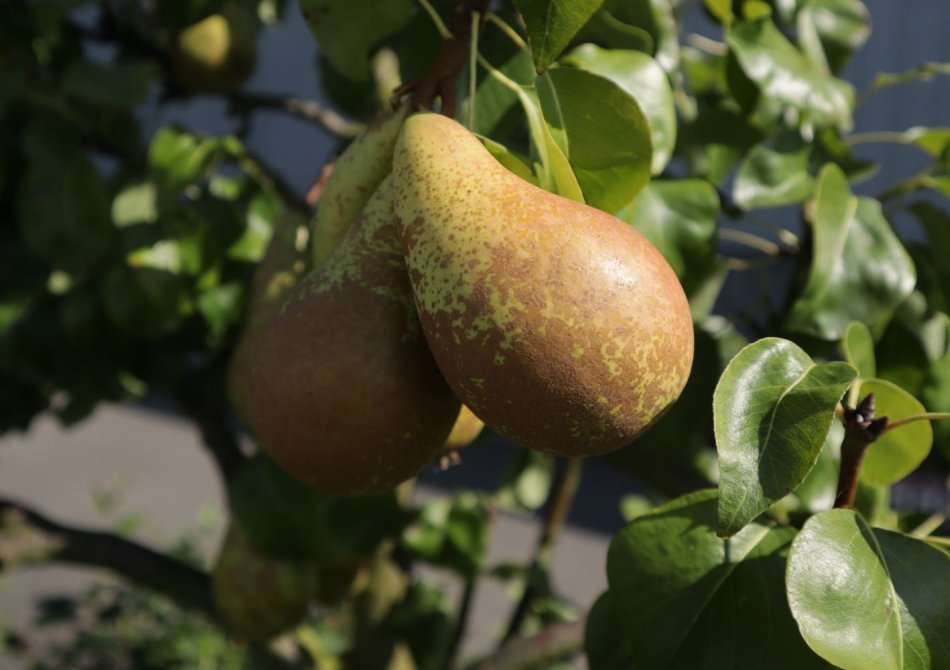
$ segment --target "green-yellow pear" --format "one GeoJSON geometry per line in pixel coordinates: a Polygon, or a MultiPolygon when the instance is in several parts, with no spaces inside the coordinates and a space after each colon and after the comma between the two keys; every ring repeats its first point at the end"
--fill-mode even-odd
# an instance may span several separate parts
{"type": "Polygon", "coordinates": [[[415,309],[393,215],[391,180],[383,181],[337,249],[297,285],[263,329],[254,352],[250,374],[250,411],[252,427],[266,452],[289,473],[317,491],[341,495],[356,495],[389,490],[418,472],[437,456],[461,407],[446,384],[428,350],[415,309]]]}
{"type": "Polygon", "coordinates": [[[443,452],[450,452],[467,446],[473,442],[480,434],[485,426],[484,422],[473,413],[467,406],[463,405],[443,448],[443,452]]]}
{"type": "Polygon", "coordinates": [[[679,397],[689,375],[693,353],[693,330],[687,299],[675,275],[658,250],[631,226],[601,211],[539,189],[502,167],[472,134],[455,121],[434,113],[412,115],[404,124],[394,153],[393,178],[395,208],[417,306],[427,341],[444,376],[459,398],[494,430],[528,447],[564,456],[593,456],[624,446],[653,423],[679,397]]]}
{"type": "Polygon", "coordinates": [[[218,93],[235,89],[250,77],[255,67],[256,59],[256,21],[253,15],[239,5],[228,4],[221,11],[185,28],[176,34],[170,50],[171,61],[177,80],[185,87],[195,92],[218,93]]]}
{"type": "Polygon", "coordinates": [[[212,572],[212,590],[216,608],[229,629],[235,633],[252,641],[264,641],[295,626],[304,617],[309,603],[316,595],[318,565],[312,562],[279,558],[263,554],[254,547],[246,536],[235,524],[229,527],[212,572]]]}
{"type": "Polygon", "coordinates": [[[287,209],[277,217],[267,249],[257,266],[250,287],[245,320],[229,362],[227,384],[228,396],[237,416],[243,424],[249,425],[248,400],[248,380],[251,355],[259,334],[269,317],[309,267],[309,251],[306,244],[307,229],[301,216],[287,209]]]}
{"type": "Polygon", "coordinates": [[[391,170],[393,149],[401,127],[408,113],[409,105],[402,105],[392,112],[373,123],[352,142],[338,158],[322,192],[312,224],[312,244],[313,262],[315,266],[324,261],[339,244],[375,190],[391,170]]]}

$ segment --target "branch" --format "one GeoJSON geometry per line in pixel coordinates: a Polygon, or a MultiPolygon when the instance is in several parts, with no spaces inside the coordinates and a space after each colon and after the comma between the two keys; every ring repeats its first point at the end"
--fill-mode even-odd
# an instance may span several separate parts
{"type": "Polygon", "coordinates": [[[227,411],[217,399],[221,397],[224,377],[223,362],[219,360],[203,368],[185,375],[173,391],[174,400],[181,409],[196,425],[201,435],[202,441],[214,460],[223,479],[227,482],[246,460],[227,411]]]}
{"type": "Polygon", "coordinates": [[[518,633],[538,593],[537,583],[531,577],[550,566],[553,550],[562,530],[579,484],[583,463],[582,458],[569,458],[561,470],[548,498],[546,515],[541,535],[538,542],[534,557],[528,573],[529,577],[523,594],[511,617],[503,642],[507,642],[518,633]]]}
{"type": "Polygon", "coordinates": [[[329,132],[339,137],[346,138],[353,138],[360,134],[365,128],[364,124],[348,120],[333,110],[325,107],[314,101],[290,96],[281,96],[257,93],[235,91],[226,95],[231,108],[239,113],[243,113],[260,108],[274,109],[317,124],[329,132]]]}
{"type": "Polygon", "coordinates": [[[468,670],[527,670],[547,668],[554,662],[568,658],[579,652],[584,647],[585,619],[572,622],[561,622],[550,625],[532,637],[524,638],[515,638],[507,642],[491,656],[469,667],[468,670]]]}
{"type": "Polygon", "coordinates": [[[421,79],[407,82],[397,89],[395,93],[396,97],[412,92],[413,102],[418,108],[431,110],[437,96],[441,101],[441,112],[447,116],[454,117],[455,112],[456,92],[455,83],[470,55],[470,44],[473,34],[471,16],[473,12],[478,12],[481,17],[485,16],[490,0],[458,0],[454,8],[448,27],[451,37],[447,38],[434,62],[421,79]]]}
{"type": "Polygon", "coordinates": [[[312,212],[305,198],[301,198],[278,174],[275,170],[271,168],[257,156],[253,154],[245,147],[243,157],[238,159],[238,166],[259,183],[276,191],[288,206],[309,218],[312,212]]]}
{"type": "Polygon", "coordinates": [[[56,561],[106,568],[137,584],[165,595],[181,606],[203,613],[212,619],[216,618],[211,592],[210,580],[207,574],[171,557],[110,533],[79,529],[58,524],[14,501],[0,499],[0,566],[56,561]]]}
{"type": "Polygon", "coordinates": [[[875,400],[873,394],[868,394],[855,408],[843,407],[845,435],[841,448],[841,457],[837,495],[834,508],[845,508],[852,507],[854,503],[861,466],[866,450],[885,430],[888,422],[887,417],[875,418],[875,400]]]}

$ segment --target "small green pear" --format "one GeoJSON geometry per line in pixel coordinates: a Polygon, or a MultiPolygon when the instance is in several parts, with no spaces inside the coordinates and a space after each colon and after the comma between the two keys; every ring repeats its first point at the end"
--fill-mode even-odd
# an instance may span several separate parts
{"type": "Polygon", "coordinates": [[[485,426],[484,422],[473,413],[467,406],[463,405],[461,409],[449,436],[444,445],[443,452],[451,452],[460,449],[469,445],[481,434],[485,426]]]}
{"type": "Polygon", "coordinates": [[[426,345],[414,306],[393,214],[391,182],[388,176],[379,186],[338,248],[295,287],[261,332],[250,364],[250,412],[252,427],[264,450],[287,472],[317,491],[340,495],[357,495],[386,491],[417,474],[426,464],[436,459],[461,406],[444,381],[426,345]]]}
{"type": "Polygon", "coordinates": [[[232,524],[228,529],[212,572],[212,591],[216,607],[229,630],[251,641],[264,641],[295,626],[304,616],[310,601],[316,596],[318,567],[316,563],[268,556],[257,550],[238,526],[232,524]]]}
{"type": "Polygon", "coordinates": [[[170,50],[171,63],[177,80],[186,88],[197,93],[218,93],[232,90],[240,86],[253,72],[256,62],[256,18],[240,5],[228,4],[221,11],[185,28],[176,34],[170,50]]]}
{"type": "Polygon", "coordinates": [[[502,167],[470,132],[452,119],[425,112],[405,121],[394,153],[393,178],[395,208],[417,306],[426,338],[444,377],[465,405],[497,432],[528,447],[565,456],[595,456],[623,447],[652,424],[679,397],[689,375],[693,354],[693,328],[687,299],[677,277],[658,250],[634,228],[606,213],[537,188],[502,167]]]}

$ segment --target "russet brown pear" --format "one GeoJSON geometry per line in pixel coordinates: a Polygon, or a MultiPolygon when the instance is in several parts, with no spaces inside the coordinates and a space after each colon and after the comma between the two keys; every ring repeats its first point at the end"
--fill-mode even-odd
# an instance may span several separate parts
{"type": "Polygon", "coordinates": [[[318,491],[341,495],[358,495],[388,490],[418,473],[425,465],[437,457],[459,413],[460,404],[443,379],[427,347],[414,306],[393,213],[391,183],[388,177],[377,189],[342,242],[327,259],[300,281],[260,334],[250,370],[250,412],[252,427],[266,452],[289,473],[318,491]]]}
{"type": "Polygon", "coordinates": [[[602,211],[544,191],[508,171],[492,157],[477,138],[457,122],[440,115],[424,112],[406,120],[395,148],[393,172],[395,208],[418,312],[430,347],[446,380],[465,405],[496,431],[528,447],[566,456],[593,456],[626,445],[649,426],[679,397],[689,375],[693,354],[693,328],[687,300],[677,277],[657,249],[635,229],[602,211]]]}

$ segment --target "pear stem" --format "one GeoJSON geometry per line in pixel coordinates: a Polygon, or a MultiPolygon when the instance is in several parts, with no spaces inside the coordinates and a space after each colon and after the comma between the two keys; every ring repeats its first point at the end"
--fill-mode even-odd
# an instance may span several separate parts
{"type": "Polygon", "coordinates": [[[422,5],[430,15],[445,40],[434,62],[421,79],[407,82],[398,88],[395,93],[399,96],[411,93],[414,105],[419,109],[431,110],[437,97],[441,102],[441,112],[448,117],[455,117],[456,90],[455,85],[457,79],[470,55],[470,44],[488,9],[489,0],[459,0],[455,6],[448,27],[443,23],[427,0],[419,0],[422,5]],[[471,20],[472,13],[477,13],[480,18],[477,23],[471,20]]]}
{"type": "Polygon", "coordinates": [[[522,51],[527,53],[530,52],[528,45],[522,37],[505,21],[494,12],[489,12],[485,18],[497,27],[522,51]]]}

